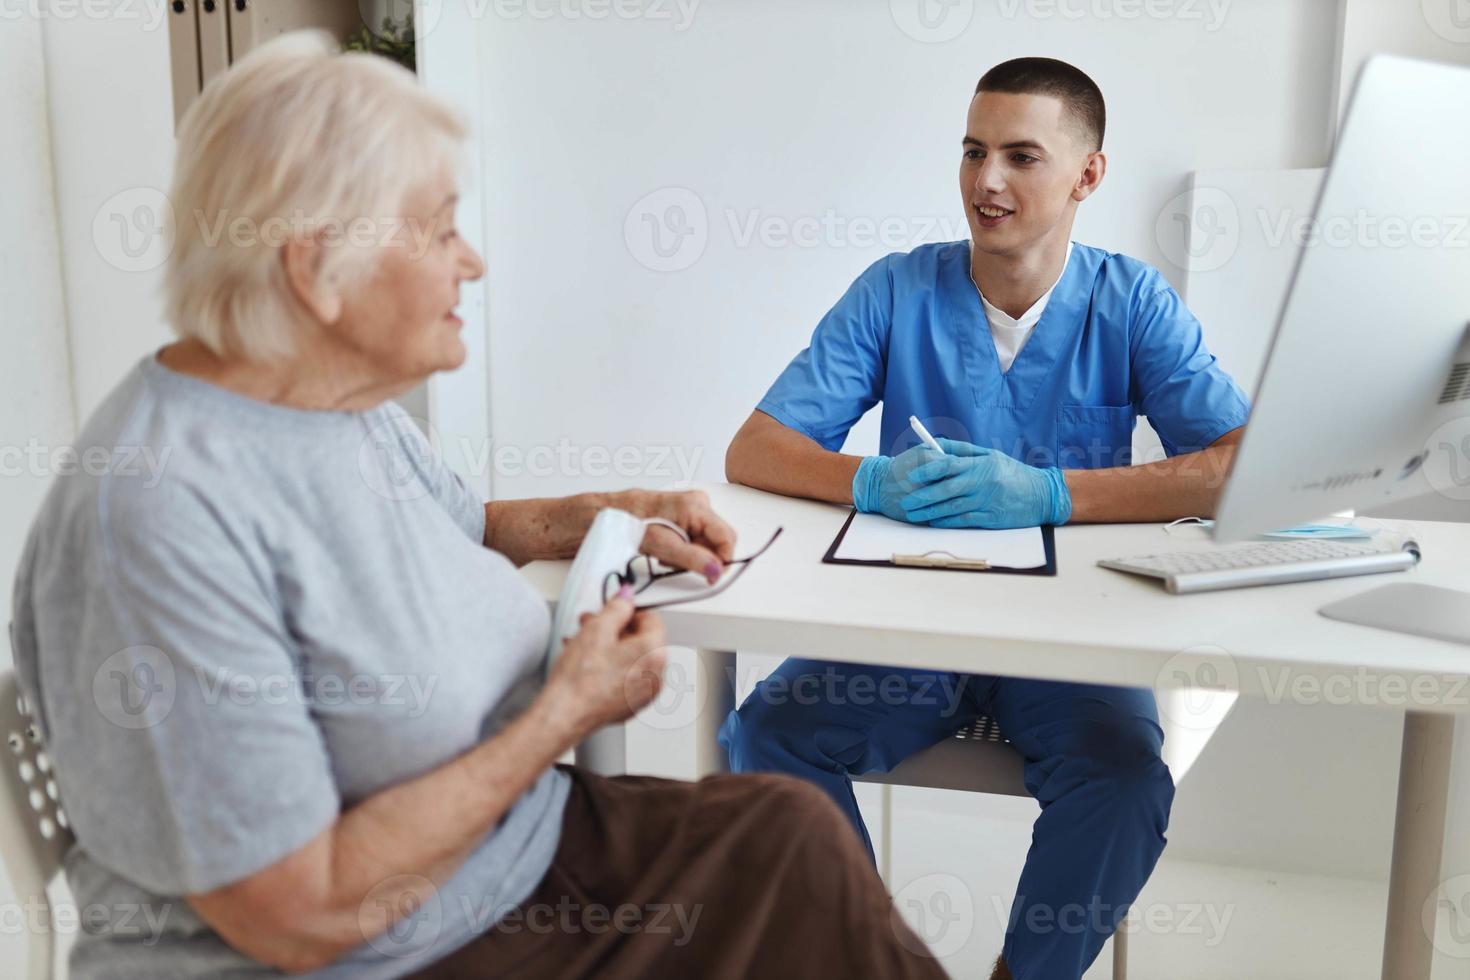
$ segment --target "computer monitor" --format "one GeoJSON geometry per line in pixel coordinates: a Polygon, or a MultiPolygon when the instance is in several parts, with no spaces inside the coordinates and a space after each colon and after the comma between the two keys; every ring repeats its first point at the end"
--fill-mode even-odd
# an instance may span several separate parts
{"type": "MultiPolygon", "coordinates": [[[[1216,539],[1229,542],[1347,509],[1363,510],[1435,491],[1465,502],[1464,517],[1470,521],[1470,197],[1470,69],[1378,55],[1362,68],[1276,328],[1250,419],[1216,512],[1216,539]]],[[[1398,584],[1362,597],[1360,619],[1341,603],[1326,614],[1388,628],[1470,642],[1470,594],[1398,584]]]]}

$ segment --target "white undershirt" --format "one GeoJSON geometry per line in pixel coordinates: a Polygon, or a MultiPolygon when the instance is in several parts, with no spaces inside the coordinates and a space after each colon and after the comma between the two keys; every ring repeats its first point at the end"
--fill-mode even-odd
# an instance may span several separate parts
{"type": "Polygon", "coordinates": [[[1011,366],[1041,318],[1056,286],[1065,272],[1073,251],[1073,243],[1069,242],[1068,249],[1062,272],[1048,290],[1019,319],[1013,318],[992,304],[980,293],[1002,373],[1008,372],[1011,366]]]}

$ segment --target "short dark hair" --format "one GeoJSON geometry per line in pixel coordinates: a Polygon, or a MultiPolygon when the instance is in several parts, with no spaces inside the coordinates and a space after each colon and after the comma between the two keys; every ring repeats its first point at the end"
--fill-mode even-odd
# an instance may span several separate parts
{"type": "Polygon", "coordinates": [[[1056,59],[1037,57],[1025,57],[1004,62],[987,71],[976,86],[976,94],[983,92],[1044,95],[1059,98],[1077,123],[1094,150],[1101,150],[1106,126],[1106,112],[1104,99],[1100,89],[1088,75],[1074,66],[1056,59]]]}

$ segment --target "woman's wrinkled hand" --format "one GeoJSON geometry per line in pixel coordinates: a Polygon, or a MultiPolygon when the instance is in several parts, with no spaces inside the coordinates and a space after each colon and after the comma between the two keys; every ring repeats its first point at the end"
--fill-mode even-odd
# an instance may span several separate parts
{"type": "Polygon", "coordinates": [[[657,525],[649,526],[639,550],[668,566],[683,569],[701,575],[712,585],[718,580],[726,562],[733,560],[736,537],[734,530],[713,511],[708,494],[698,490],[681,492],[630,491],[619,505],[641,518],[661,518],[677,525],[689,535],[688,543],[671,529],[657,525]]]}
{"type": "Polygon", "coordinates": [[[636,612],[631,596],[622,592],[599,612],[582,615],[580,632],[567,640],[548,678],[547,691],[560,699],[567,718],[571,718],[582,736],[629,719],[655,699],[661,689],[668,656],[664,626],[656,613],[636,612]]]}

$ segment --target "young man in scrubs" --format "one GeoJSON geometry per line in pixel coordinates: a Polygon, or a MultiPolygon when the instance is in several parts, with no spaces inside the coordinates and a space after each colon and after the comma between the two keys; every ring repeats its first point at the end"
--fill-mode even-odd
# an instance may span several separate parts
{"type": "MultiPolygon", "coordinates": [[[[1105,174],[1103,97],[1088,75],[1061,61],[1028,57],[999,65],[982,77],[969,109],[959,181],[972,239],[891,255],[866,270],[818,325],[809,346],[782,373],[732,442],[726,459],[729,479],[761,489],[844,504],[904,521],[947,527],[1007,528],[1076,522],[1142,522],[1210,514],[1249,409],[1248,400],[1205,347],[1199,323],[1159,272],[1137,259],[1070,242],[1076,210],[1100,185],[1105,174]],[[839,454],[851,425],[881,401],[881,453],[864,457],[839,454]],[[1130,468],[1132,431],[1138,415],[1148,417],[1169,458],[1130,468]],[[941,440],[943,456],[919,445],[907,424],[914,414],[941,440]]],[[[904,670],[789,659],[728,718],[720,735],[735,771],[773,770],[802,776],[821,785],[844,809],[871,850],[849,775],[888,768],[986,714],[1024,755],[1026,784],[1041,806],[994,978],[1079,979],[1136,898],[1163,850],[1174,785],[1160,755],[1162,736],[1151,691],[1094,685],[904,670]]]]}

